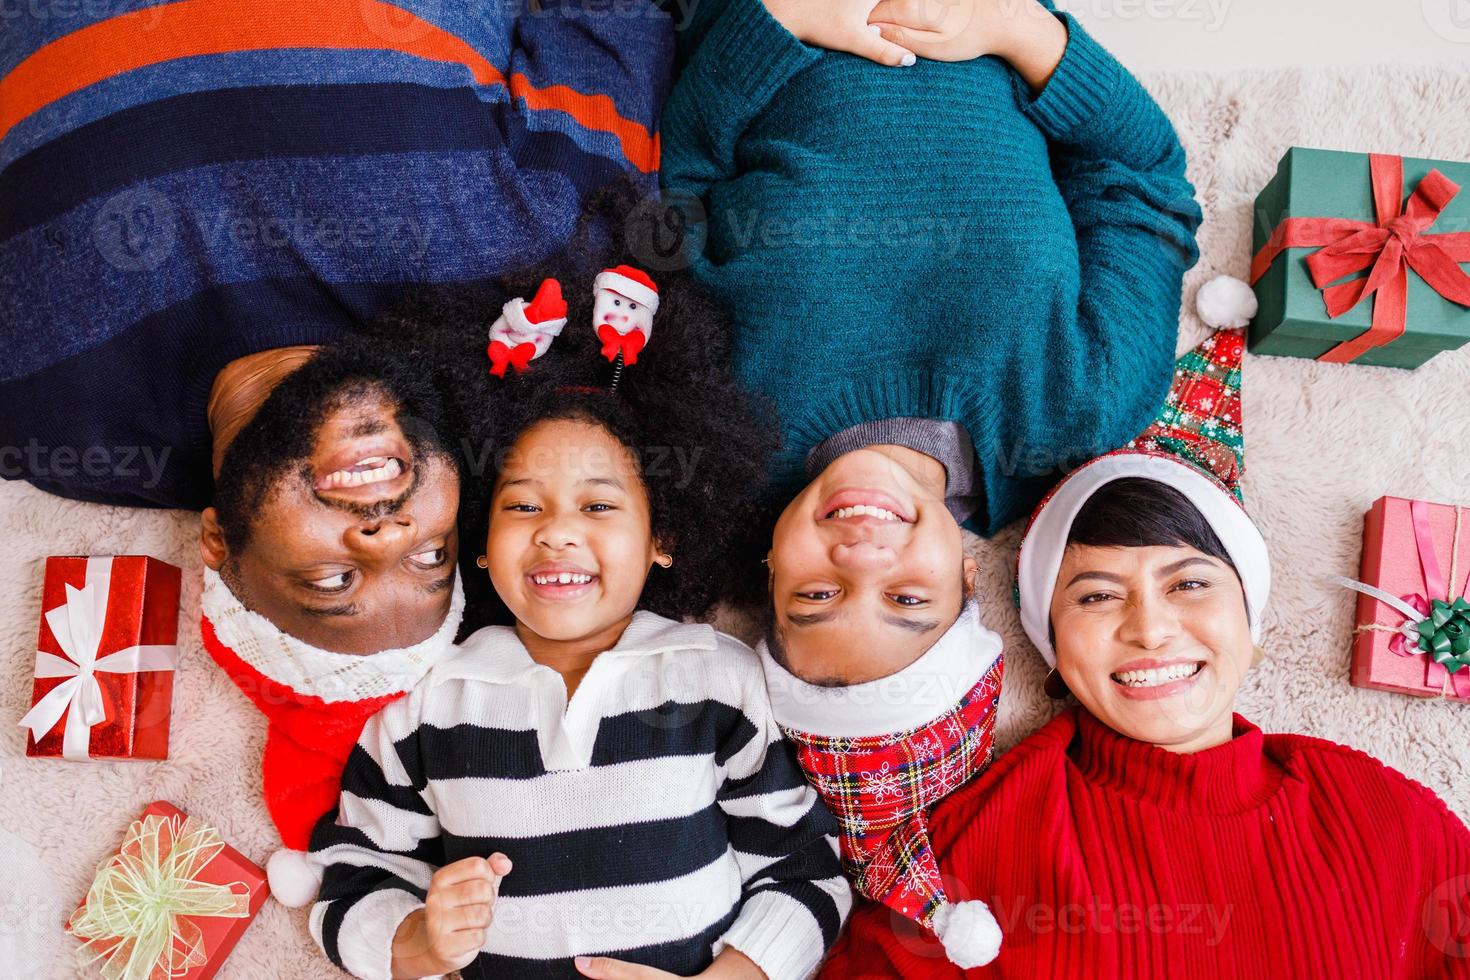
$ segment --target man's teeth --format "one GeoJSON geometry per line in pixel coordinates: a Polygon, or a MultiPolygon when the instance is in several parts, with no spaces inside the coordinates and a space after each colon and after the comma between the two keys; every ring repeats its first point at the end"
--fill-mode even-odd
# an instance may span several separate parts
{"type": "Polygon", "coordinates": [[[577,585],[590,583],[595,576],[584,574],[563,572],[559,573],[538,574],[531,576],[534,583],[538,585],[577,585]]]}
{"type": "Polygon", "coordinates": [[[1113,679],[1126,686],[1136,688],[1144,688],[1158,686],[1187,678],[1195,674],[1202,666],[1202,662],[1184,662],[1160,668],[1127,671],[1112,674],[1113,679]]]}
{"type": "Polygon", "coordinates": [[[829,518],[838,519],[857,517],[872,517],[885,521],[900,521],[899,516],[888,510],[871,505],[859,505],[840,508],[830,513],[829,518]]]}
{"type": "Polygon", "coordinates": [[[372,484],[394,479],[402,473],[402,465],[396,457],[379,457],[365,458],[353,466],[330,473],[320,484],[322,489],[346,488],[372,484]]]}

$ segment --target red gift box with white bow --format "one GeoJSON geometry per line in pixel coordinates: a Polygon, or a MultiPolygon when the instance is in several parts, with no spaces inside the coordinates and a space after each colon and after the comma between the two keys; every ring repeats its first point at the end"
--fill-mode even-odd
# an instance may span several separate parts
{"type": "Polygon", "coordinates": [[[178,661],[177,638],[181,577],[180,568],[149,556],[55,557],[47,558],[31,710],[19,722],[28,731],[26,755],[83,761],[90,759],[167,759],[174,670],[178,661]]]}

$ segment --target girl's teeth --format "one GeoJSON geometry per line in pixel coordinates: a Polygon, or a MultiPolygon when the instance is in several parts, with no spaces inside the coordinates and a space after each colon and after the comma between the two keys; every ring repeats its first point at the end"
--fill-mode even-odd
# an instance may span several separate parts
{"type": "Polygon", "coordinates": [[[830,515],[832,518],[841,519],[864,516],[873,517],[885,521],[896,521],[901,520],[896,514],[888,510],[871,505],[858,505],[856,506],[839,508],[830,515]]]}
{"type": "Polygon", "coordinates": [[[533,583],[540,585],[552,585],[587,584],[592,581],[593,576],[587,574],[569,573],[563,572],[532,575],[533,583]]]}
{"type": "Polygon", "coordinates": [[[1185,662],[1164,667],[1144,670],[1135,670],[1116,673],[1112,675],[1113,679],[1127,687],[1142,688],[1158,686],[1187,678],[1195,674],[1203,665],[1199,662],[1185,662]]]}

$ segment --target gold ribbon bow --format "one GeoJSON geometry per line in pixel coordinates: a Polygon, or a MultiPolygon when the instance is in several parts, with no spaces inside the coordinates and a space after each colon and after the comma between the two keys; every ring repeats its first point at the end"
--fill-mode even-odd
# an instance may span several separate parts
{"type": "Polygon", "coordinates": [[[79,957],[84,966],[101,961],[101,973],[105,980],[143,980],[178,977],[208,962],[201,929],[189,917],[246,917],[250,914],[248,887],[245,883],[219,884],[196,880],[196,876],[226,847],[216,830],[192,817],[148,814],[132,823],[119,852],[102,861],[83,906],[72,916],[67,928],[84,941],[79,957]]]}

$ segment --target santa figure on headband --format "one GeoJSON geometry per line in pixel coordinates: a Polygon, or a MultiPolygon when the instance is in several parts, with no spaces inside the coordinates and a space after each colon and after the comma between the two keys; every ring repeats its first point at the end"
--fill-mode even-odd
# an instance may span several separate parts
{"type": "Polygon", "coordinates": [[[545,354],[552,342],[561,332],[567,321],[567,309],[558,280],[548,278],[542,282],[531,302],[517,296],[504,304],[501,315],[490,328],[487,349],[491,375],[504,378],[508,367],[517,373],[525,373],[531,361],[545,354]]]}
{"type": "Polygon", "coordinates": [[[602,345],[602,355],[613,362],[621,355],[625,365],[636,364],[638,354],[651,338],[653,318],[659,303],[657,287],[651,278],[640,270],[624,264],[603,271],[594,279],[594,297],[593,326],[602,345]]]}

